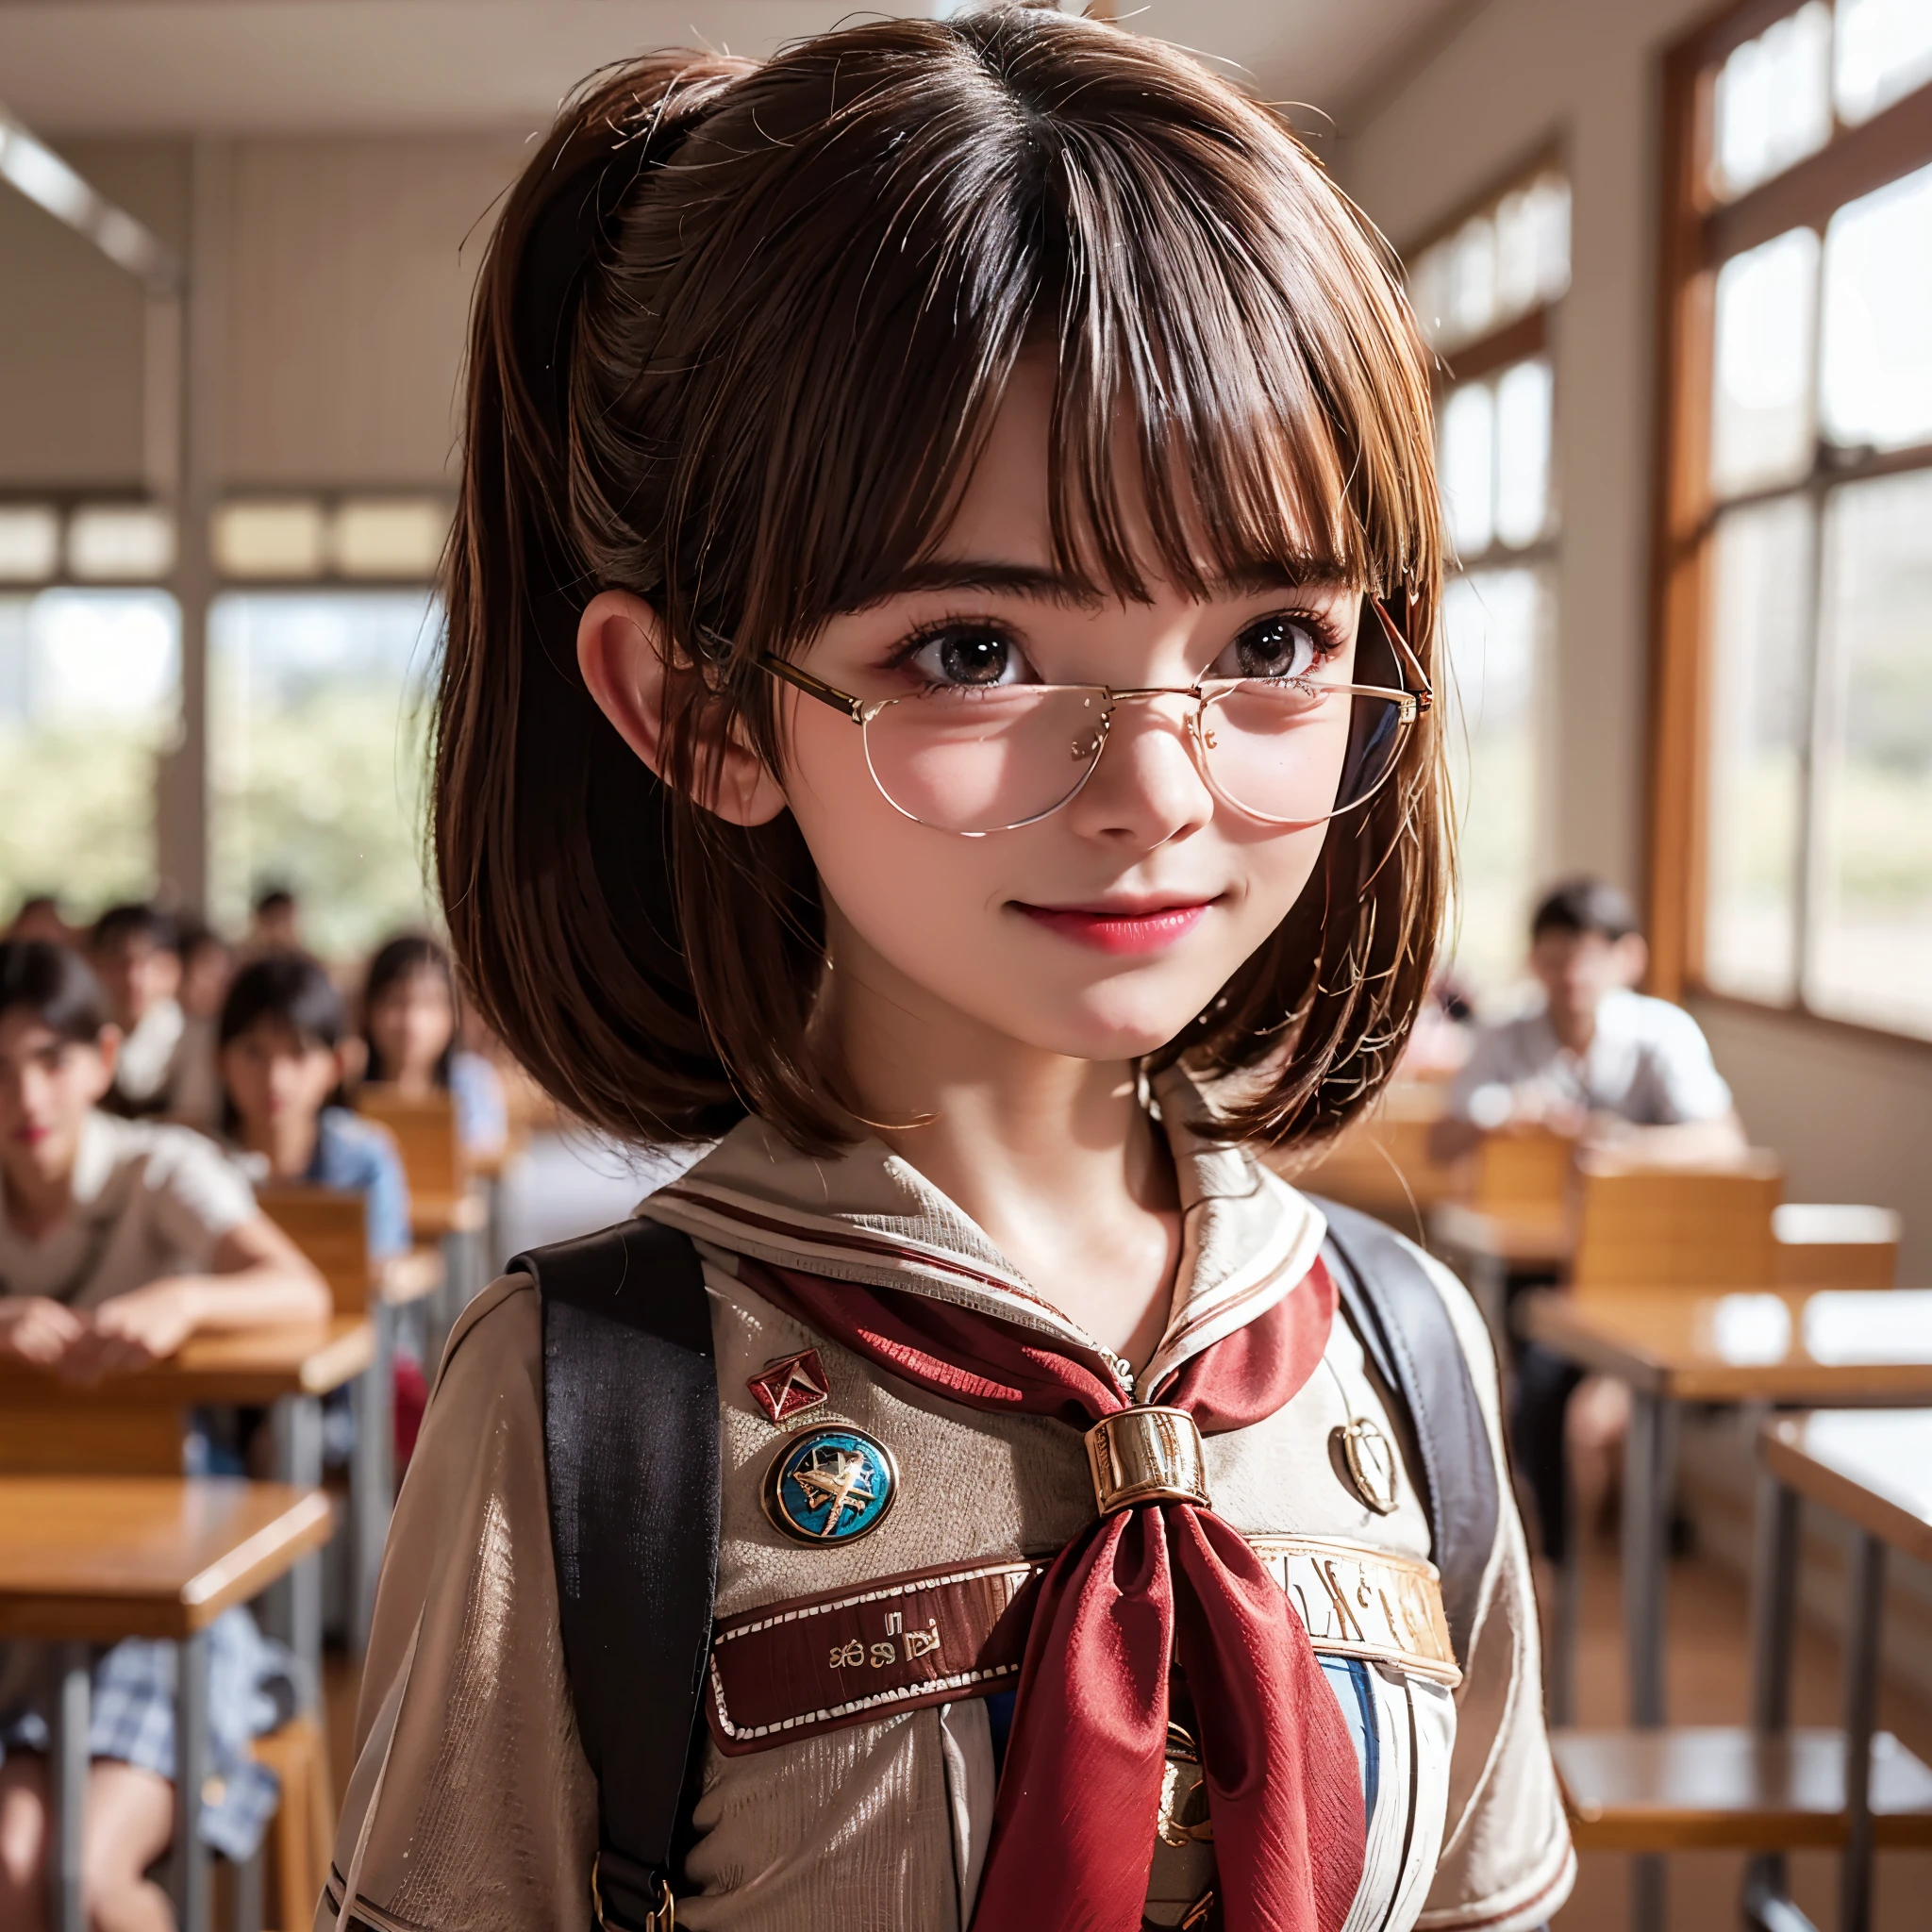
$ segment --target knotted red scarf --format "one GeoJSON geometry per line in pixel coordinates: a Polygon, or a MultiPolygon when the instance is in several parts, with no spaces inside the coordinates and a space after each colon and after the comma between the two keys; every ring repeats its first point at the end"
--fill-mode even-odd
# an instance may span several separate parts
{"type": "MultiPolygon", "coordinates": [[[[1364,1854],[1363,1805],[1353,1742],[1302,1624],[1245,1540],[1210,1509],[1164,1501],[1102,1516],[1070,1542],[1043,1577],[1030,1628],[973,1932],[1140,1932],[1158,1822],[1168,1717],[1170,1659],[1177,1658],[1193,1701],[1213,1823],[1222,1907],[1227,1932],[1338,1932],[1359,1884],[1364,1854]]],[[[746,1284],[816,1330],[914,1386],[974,1408],[1052,1415],[1081,1429],[1128,1405],[1103,1356],[1057,1347],[1041,1334],[931,1298],[743,1262],[746,1284]]],[[[1327,1342],[1337,1295],[1321,1263],[1267,1313],[1191,1358],[1157,1395],[1161,1405],[1189,1410],[1205,1436],[1249,1426],[1280,1409],[1316,1369],[1327,1342]]]]}

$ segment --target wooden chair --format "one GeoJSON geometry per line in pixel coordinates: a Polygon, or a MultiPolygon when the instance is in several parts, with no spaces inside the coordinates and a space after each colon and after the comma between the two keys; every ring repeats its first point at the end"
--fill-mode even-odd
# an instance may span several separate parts
{"type": "Polygon", "coordinates": [[[258,1204],[268,1218],[283,1230],[327,1281],[336,1313],[341,1314],[366,1313],[375,1281],[368,1247],[366,1201],[360,1192],[303,1185],[273,1185],[257,1190],[258,1204]]]}
{"type": "Polygon", "coordinates": [[[1774,1158],[1756,1154],[1735,1169],[1638,1169],[1596,1154],[1578,1159],[1571,1280],[1574,1291],[1584,1294],[1598,1287],[1769,1288],[1777,1278],[1771,1218],[1781,1189],[1781,1174],[1774,1158]]]}
{"type": "Polygon", "coordinates": [[[1566,1196],[1576,1151],[1574,1139],[1539,1127],[1487,1133],[1469,1161],[1467,1200],[1472,1208],[1492,1213],[1523,1208],[1547,1208],[1561,1206],[1566,1196]]]}
{"type": "Polygon", "coordinates": [[[280,1932],[308,1932],[317,1901],[326,1881],[334,1829],[334,1808],[326,1733],[314,1717],[298,1716],[254,1741],[251,1755],[276,1774],[281,1785],[279,1807],[268,1831],[268,1884],[274,1925],[280,1932]]]}
{"type": "Polygon", "coordinates": [[[1798,1289],[1889,1289],[1895,1286],[1902,1224],[1899,1215],[1886,1209],[1850,1204],[1780,1204],[1772,1214],[1778,1286],[1798,1289]]]}
{"type": "Polygon", "coordinates": [[[458,1137],[454,1104],[446,1093],[407,1098],[387,1083],[367,1083],[356,1091],[357,1111],[386,1128],[395,1140],[409,1190],[412,1221],[419,1241],[437,1240],[449,1233],[474,1230],[482,1224],[483,1206],[471,1186],[471,1174],[458,1137]]]}
{"type": "Polygon", "coordinates": [[[1297,1185],[1379,1217],[1413,1236],[1419,1215],[1454,1193],[1458,1180],[1455,1169],[1435,1163],[1428,1152],[1430,1130],[1443,1111],[1445,1093],[1441,1084],[1402,1081],[1392,1084],[1370,1112],[1349,1126],[1308,1165],[1282,1165],[1280,1171],[1297,1185]]]}

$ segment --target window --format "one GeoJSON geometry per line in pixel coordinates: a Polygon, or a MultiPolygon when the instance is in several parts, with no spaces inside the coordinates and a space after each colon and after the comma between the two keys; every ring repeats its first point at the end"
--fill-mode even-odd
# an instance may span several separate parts
{"type": "Polygon", "coordinates": [[[57,891],[71,915],[153,891],[156,874],[153,819],[157,758],[175,739],[179,710],[179,617],[175,599],[159,590],[49,589],[34,594],[8,594],[0,587],[0,918],[30,892],[57,891]]]}
{"type": "Polygon", "coordinates": [[[1651,868],[1658,973],[1667,991],[1685,986],[1893,1032],[1932,1038],[1932,9],[1912,0],[1810,0],[1759,29],[1762,7],[1700,32],[1672,55],[1665,236],[1666,383],[1657,598],[1658,745],[1651,868]]]}
{"type": "Polygon", "coordinates": [[[1457,564],[1443,603],[1444,707],[1460,841],[1456,928],[1457,972],[1480,996],[1507,987],[1520,973],[1529,902],[1544,864],[1537,829],[1546,822],[1539,726],[1554,638],[1557,500],[1553,455],[1556,390],[1549,352],[1553,307],[1568,288],[1570,196],[1566,178],[1553,161],[1543,158],[1494,193],[1413,258],[1410,296],[1424,335],[1441,358],[1437,387],[1439,476],[1457,564]]]}
{"type": "Polygon", "coordinates": [[[441,609],[426,591],[227,591],[210,611],[211,911],[223,924],[239,929],[255,889],[269,879],[287,881],[303,893],[307,941],[326,958],[360,954],[397,926],[422,924],[427,905],[423,868],[423,800],[426,682],[441,636],[441,609]]]}

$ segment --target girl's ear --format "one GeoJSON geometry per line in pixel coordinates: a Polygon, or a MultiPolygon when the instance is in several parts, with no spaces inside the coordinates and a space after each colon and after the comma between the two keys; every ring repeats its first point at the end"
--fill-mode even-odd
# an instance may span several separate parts
{"type": "MultiPolygon", "coordinates": [[[[577,640],[578,663],[592,699],[637,756],[662,779],[664,775],[663,734],[667,676],[662,624],[656,610],[642,599],[622,591],[604,591],[590,602],[580,620],[577,640]]],[[[707,776],[693,802],[728,822],[745,826],[768,823],[786,808],[783,791],[756,752],[727,732],[716,756],[696,761],[707,776]]]]}

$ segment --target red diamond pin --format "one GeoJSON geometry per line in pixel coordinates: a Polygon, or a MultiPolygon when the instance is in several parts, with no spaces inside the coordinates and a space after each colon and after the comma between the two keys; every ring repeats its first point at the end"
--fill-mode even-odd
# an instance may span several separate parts
{"type": "Polygon", "coordinates": [[[747,1387],[773,1423],[779,1425],[829,1401],[829,1383],[815,1349],[808,1349],[770,1362],[760,1374],[747,1379],[747,1387]]]}

